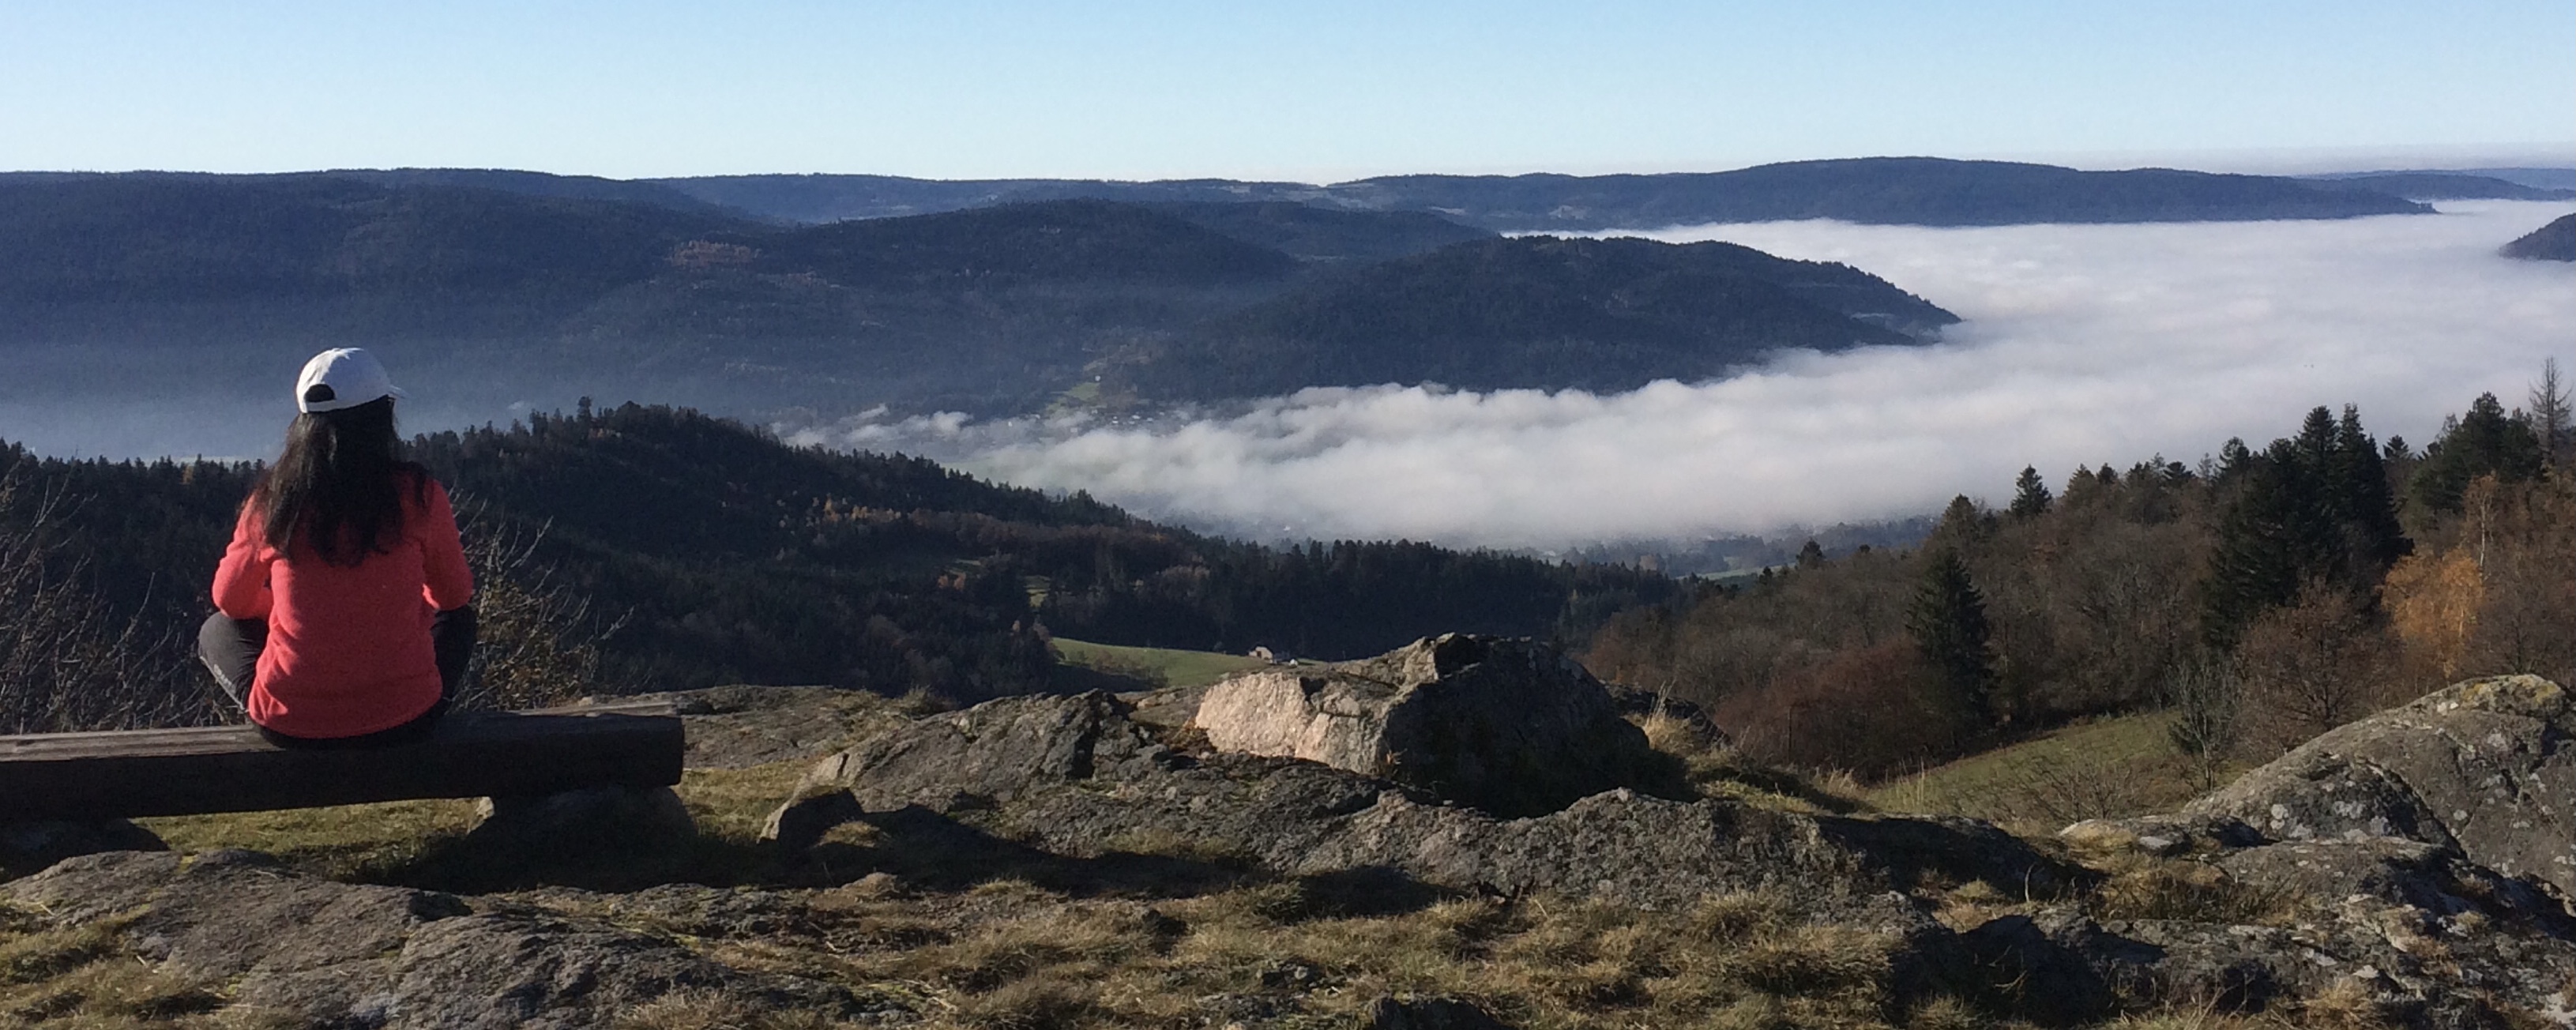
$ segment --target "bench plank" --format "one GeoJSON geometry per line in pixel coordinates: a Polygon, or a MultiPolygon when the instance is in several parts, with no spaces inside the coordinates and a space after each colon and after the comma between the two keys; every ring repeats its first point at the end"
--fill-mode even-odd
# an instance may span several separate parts
{"type": "Polygon", "coordinates": [[[521,713],[478,712],[447,715],[426,739],[415,744],[363,750],[313,750],[277,748],[248,726],[0,736],[0,822],[257,811],[398,800],[538,795],[594,786],[658,787],[679,783],[685,746],[685,727],[667,702],[629,702],[521,713]]]}

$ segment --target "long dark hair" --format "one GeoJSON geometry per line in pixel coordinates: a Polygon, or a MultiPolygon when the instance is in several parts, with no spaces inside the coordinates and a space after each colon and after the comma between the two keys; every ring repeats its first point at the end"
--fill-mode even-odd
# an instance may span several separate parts
{"type": "Polygon", "coordinates": [[[290,425],[280,459],[255,485],[249,502],[262,512],[265,541],[283,553],[300,537],[326,564],[356,566],[373,553],[386,553],[401,536],[404,519],[403,488],[410,487],[416,504],[426,504],[428,475],[424,467],[401,460],[391,397],[341,410],[299,414],[290,425]]]}

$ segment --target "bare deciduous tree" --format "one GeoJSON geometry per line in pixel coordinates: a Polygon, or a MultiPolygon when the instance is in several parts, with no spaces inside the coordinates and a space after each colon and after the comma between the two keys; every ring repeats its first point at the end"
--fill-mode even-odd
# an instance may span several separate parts
{"type": "Polygon", "coordinates": [[[593,616],[587,598],[555,579],[553,569],[536,557],[546,529],[521,530],[491,515],[482,505],[469,502],[461,508],[468,559],[475,573],[479,634],[474,658],[459,708],[526,709],[565,702],[586,694],[601,692],[599,643],[624,625],[622,617],[603,624],[593,616]]]}
{"type": "Polygon", "coordinates": [[[183,643],[149,633],[138,620],[116,620],[102,599],[82,585],[83,563],[62,554],[55,530],[71,504],[64,497],[35,488],[17,469],[0,470],[0,733],[60,732],[198,723],[214,718],[211,688],[183,657],[183,643]]]}
{"type": "Polygon", "coordinates": [[[2528,400],[2528,411],[2533,431],[2540,441],[2544,463],[2553,468],[2559,467],[2576,446],[2576,412],[2571,412],[2571,400],[2567,387],[2562,381],[2557,361],[2552,357],[2544,360],[2541,379],[2532,387],[2528,400]]]}
{"type": "Polygon", "coordinates": [[[2380,708],[2392,691],[2393,648],[2361,600],[2324,582],[2313,581],[2301,590],[2296,603],[2264,613],[2248,627],[2236,651],[2236,670],[2243,682],[2250,721],[2248,738],[2267,757],[2380,708]]]}
{"type": "Polygon", "coordinates": [[[2242,736],[2243,691],[2235,671],[2222,662],[2203,661],[2186,664],[2173,671],[2169,700],[2174,719],[2167,729],[2169,742],[2191,764],[2199,790],[2215,789],[2228,757],[2242,736]]]}

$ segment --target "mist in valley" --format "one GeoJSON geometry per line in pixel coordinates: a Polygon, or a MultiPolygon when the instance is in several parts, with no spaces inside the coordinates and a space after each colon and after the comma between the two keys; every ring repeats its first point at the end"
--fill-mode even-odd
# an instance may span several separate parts
{"type": "Polygon", "coordinates": [[[2546,355],[2566,357],[2576,336],[2576,299],[2563,264],[2502,259],[2497,246],[2567,211],[2564,202],[2455,202],[2436,215],[2317,221],[1937,229],[1808,222],[1683,227],[1640,234],[1667,241],[1729,240],[1787,257],[1848,262],[1962,315],[1938,346],[1784,353],[1735,377],[1704,384],[1661,382],[1630,393],[1456,392],[1429,386],[1311,389],[1222,411],[1130,424],[1035,419],[979,421],[956,416],[780,425],[797,442],[925,453],[1013,483],[1098,495],[1148,515],[1258,539],[1409,537],[1451,544],[1550,549],[1609,541],[1653,541],[1891,519],[1935,511],[1959,492],[2001,503],[2025,463],[2059,483],[2078,464],[2127,466],[2155,454],[2192,463],[2233,435],[2259,444],[2292,431],[2309,406],[2356,403],[2372,432],[2422,444],[2481,391],[2517,403],[2546,355]]]}
{"type": "MultiPolygon", "coordinates": [[[[1674,541],[1923,516],[1962,491],[1999,502],[2024,463],[2060,483],[2076,463],[2127,465],[2158,453],[2191,463],[2232,435],[2258,443],[2289,431],[2308,406],[2358,403],[2371,430],[2421,444],[2481,390],[2517,403],[2543,357],[2576,341],[2576,300],[2563,265],[2498,258],[2495,247],[2566,211],[2565,202],[2445,202],[2439,215],[2317,221],[1937,229],[1806,222],[1687,227],[1632,234],[1670,241],[1725,239],[1786,257],[1848,262],[1965,317],[1937,346],[1785,353],[1716,383],[1659,382],[1634,392],[1452,391],[1429,385],[1335,388],[1144,418],[987,419],[782,408],[762,368],[710,375],[563,361],[539,347],[449,346],[433,341],[375,344],[406,388],[405,429],[426,432],[572,409],[578,398],[687,405],[766,423],[794,442],[928,455],[1010,483],[1092,494],[1152,517],[1257,540],[1403,537],[1449,544],[1550,550],[1603,545],[1669,550],[1674,541]]],[[[288,416],[286,387],[315,340],[227,350],[222,359],[177,343],[10,348],[0,387],[0,437],[57,456],[255,458],[273,454],[288,416]]]]}

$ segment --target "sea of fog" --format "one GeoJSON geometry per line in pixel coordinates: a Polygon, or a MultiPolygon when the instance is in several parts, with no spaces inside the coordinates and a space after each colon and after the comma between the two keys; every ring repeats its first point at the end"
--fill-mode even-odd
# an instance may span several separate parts
{"type": "Polygon", "coordinates": [[[2078,464],[2127,466],[2156,454],[2193,463],[2235,436],[2258,445],[2291,432],[2310,406],[2357,404],[2367,427],[2420,445],[2482,391],[2519,405],[2547,355],[2576,369],[2576,268],[2501,258],[2495,248],[2570,210],[2564,202],[2441,203],[2441,214],[2355,220],[1937,229],[1808,222],[1698,226],[1631,234],[1669,241],[1728,240],[1787,257],[1851,263],[1963,317],[1935,346],[1787,353],[1721,382],[1654,384],[1630,393],[1463,392],[1421,387],[1313,389],[1210,416],[1137,425],[929,418],[782,428],[799,441],[929,454],[1006,481],[1058,490],[1082,489],[1150,516],[1259,539],[1408,537],[1454,544],[1548,549],[1598,541],[1671,539],[1891,518],[1934,511],[1957,493],[2002,502],[2025,464],[2060,482],[2078,464]]]}
{"type": "MultiPolygon", "coordinates": [[[[1791,351],[1718,383],[1659,383],[1625,394],[1448,391],[1434,387],[1322,389],[1147,423],[931,418],[776,423],[794,441],[926,454],[1003,480],[1060,491],[1081,489],[1153,517],[1258,540],[1409,537],[1453,544],[1553,549],[1609,541],[1671,541],[1922,515],[1960,492],[2000,502],[2025,463],[2059,483],[2077,463],[2127,466],[2155,454],[2192,462],[2235,435],[2258,444],[2291,431],[2309,406],[2356,403],[2371,430],[2421,444],[2482,390],[2519,404],[2546,355],[2576,370],[2576,267],[2499,258],[2496,247],[2576,207],[2567,203],[2457,202],[2436,214],[2341,221],[1937,229],[1810,222],[1684,227],[1643,234],[1670,241],[1724,239],[1790,257],[1849,262],[1963,316],[1938,345],[1822,354],[1791,351]]],[[[142,347],[0,351],[0,437],[58,456],[265,456],[283,429],[282,398],[309,345],[281,345],[273,356],[233,355],[218,369],[198,354],[142,347]]],[[[570,407],[577,393],[729,410],[717,383],[644,381],[614,391],[497,366],[411,377],[405,428],[426,431],[570,407]]],[[[398,378],[435,356],[387,352],[398,378]]]]}

